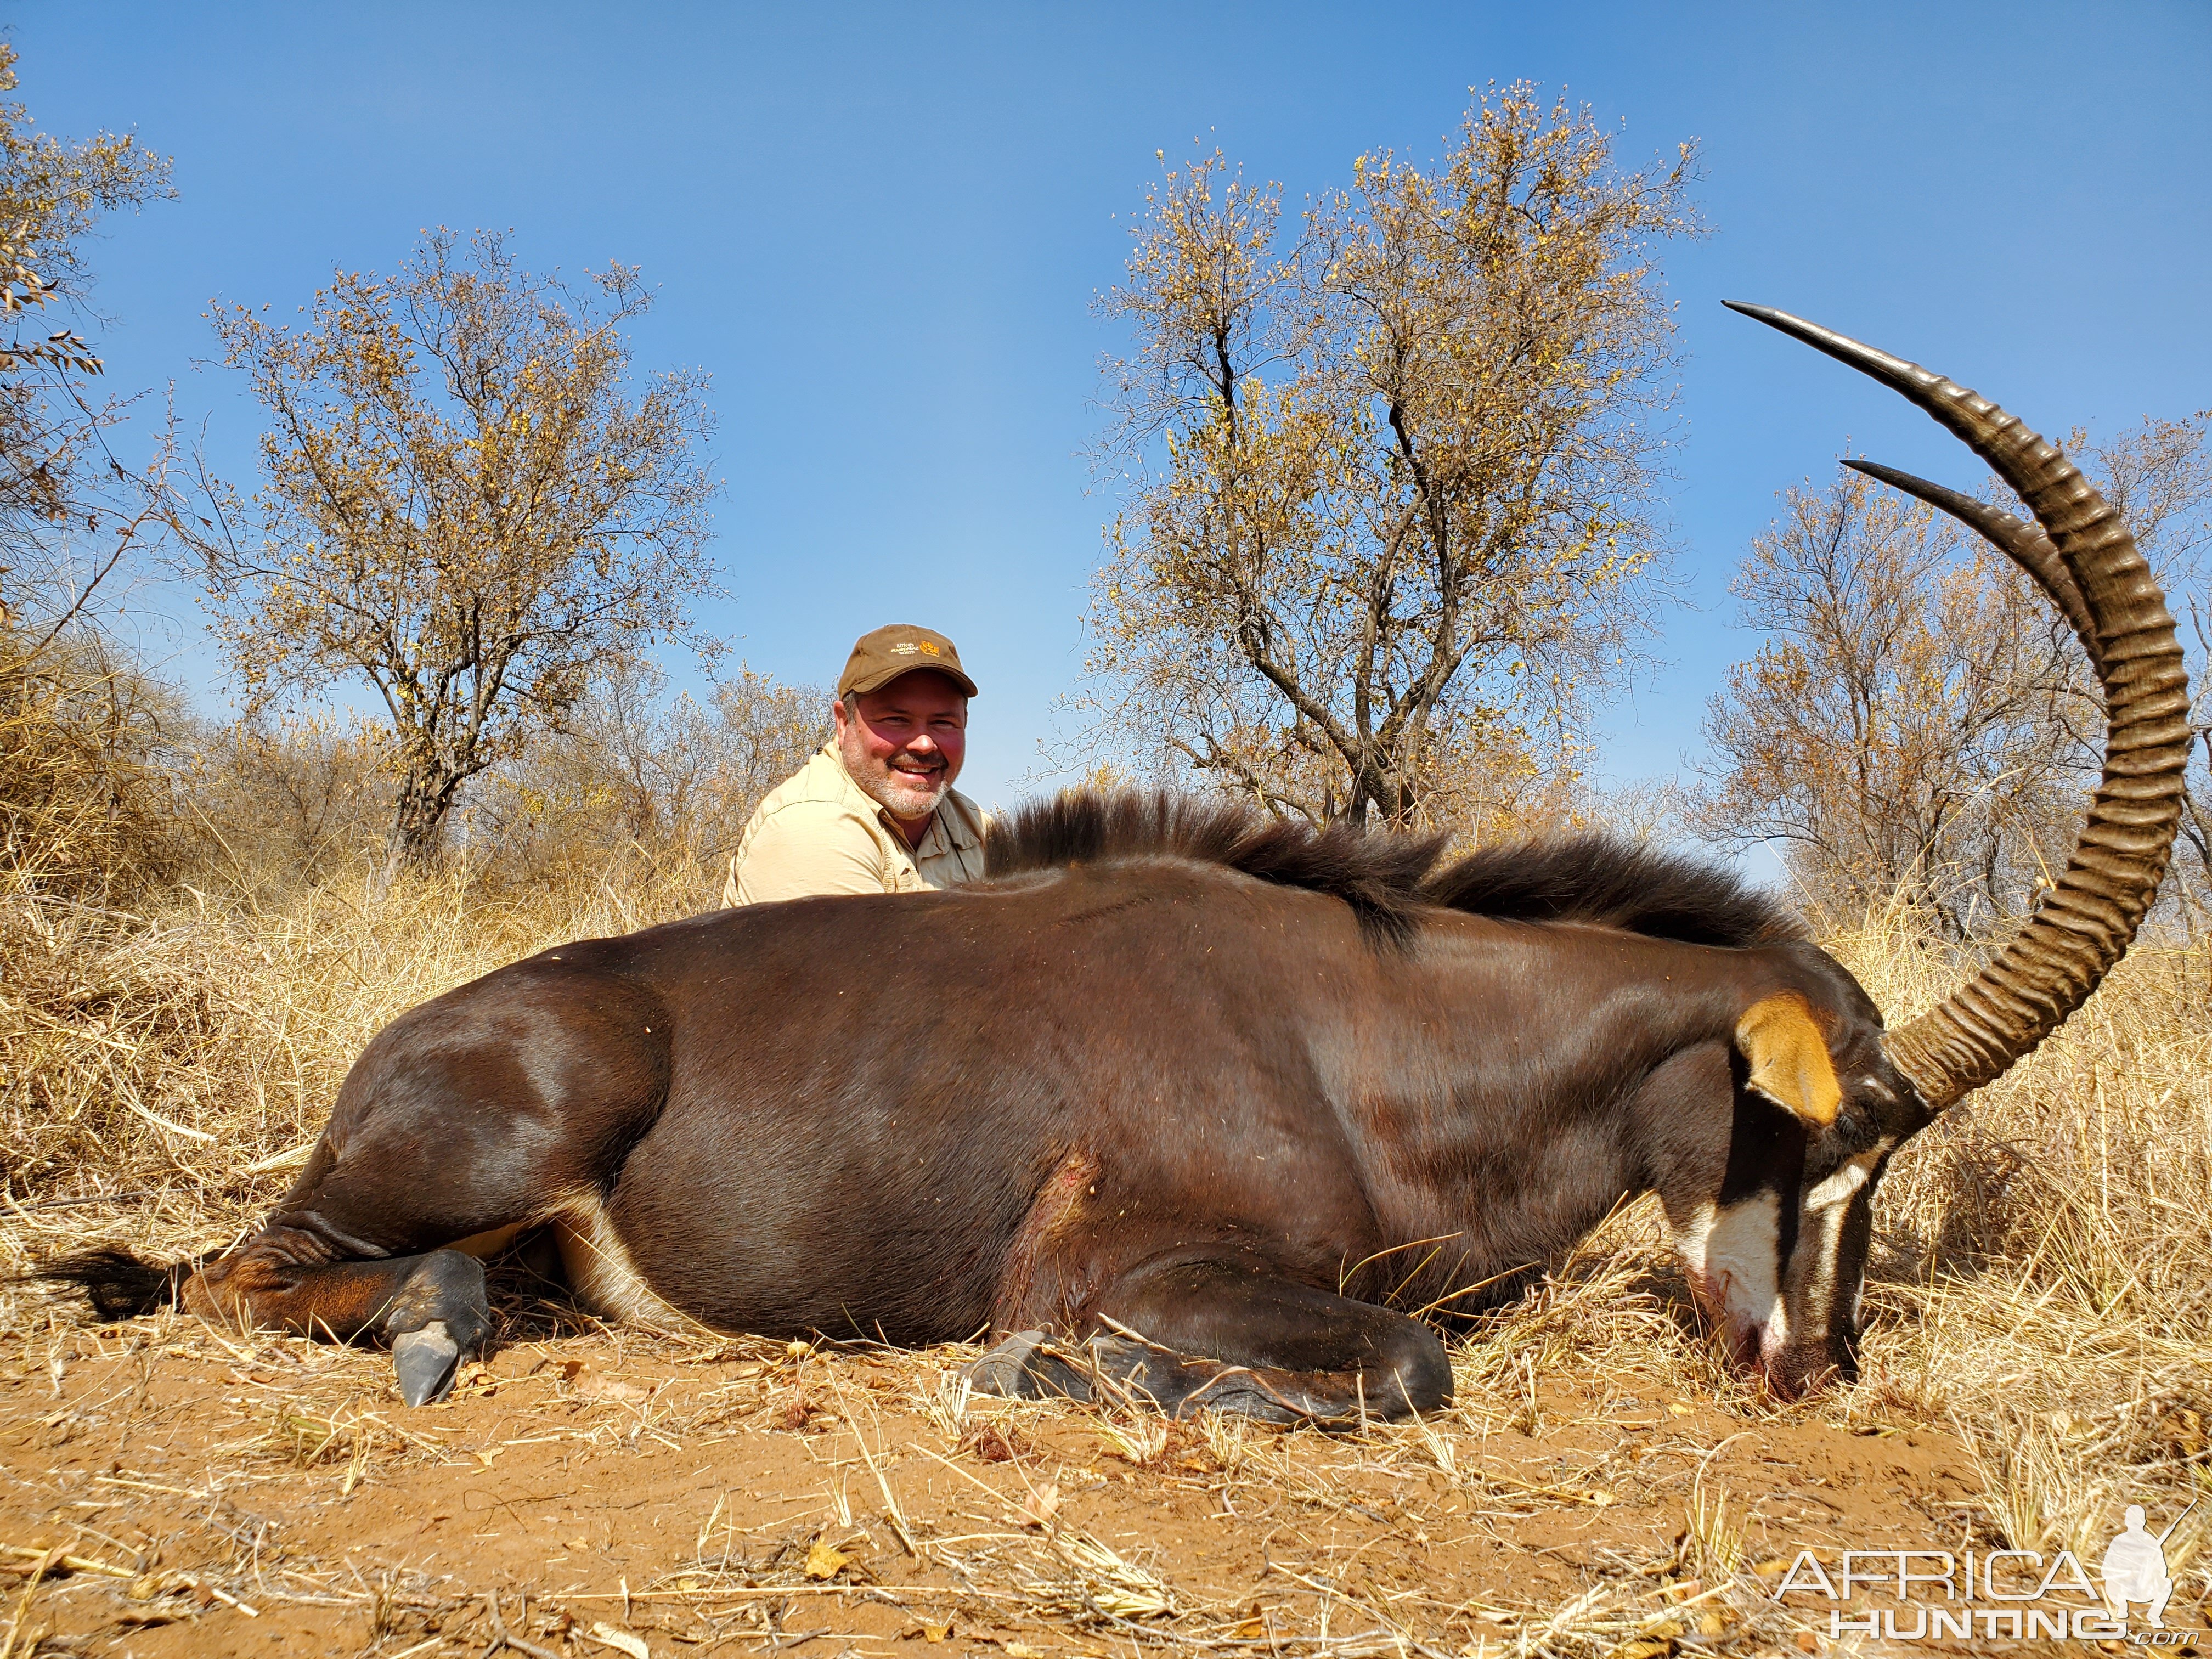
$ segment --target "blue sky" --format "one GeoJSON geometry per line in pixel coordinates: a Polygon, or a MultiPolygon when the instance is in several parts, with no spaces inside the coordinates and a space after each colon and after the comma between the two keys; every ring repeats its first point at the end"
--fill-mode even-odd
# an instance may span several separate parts
{"type": "MultiPolygon", "coordinates": [[[[1097,428],[1095,362],[1116,339],[1090,304],[1119,275],[1127,225],[1158,163],[1216,145],[1297,199],[1342,185],[1363,150],[1433,158],[1480,84],[1527,77],[1590,103],[1632,161],[1699,139],[1710,239],[1666,256],[1684,347],[1686,434],[1673,499],[1685,604],[1668,617],[1660,672],[1605,721],[1604,773],[1622,780],[1669,775],[1696,753],[1703,702],[1754,641],[1732,626],[1727,575],[1787,484],[1828,475],[1843,446],[1966,485],[1976,466],[1920,416],[1806,349],[1721,309],[1722,296],[1777,303],[1942,369],[2056,434],[2212,405],[2211,7],[2188,5],[851,6],[847,9],[446,4],[8,6],[30,109],[58,134],[126,127],[175,159],[179,198],[118,223],[93,252],[112,384],[175,386],[219,471],[250,478],[256,409],[233,375],[207,368],[210,301],[292,311],[337,266],[390,268],[425,225],[508,227],[535,267],[640,264],[660,299],[636,334],[641,362],[709,368],[720,426],[717,554],[729,594],[705,618],[755,668],[826,682],[858,631],[895,617],[944,628],[980,680],[965,786],[988,803],[1013,799],[1080,667],[1085,584],[1113,507],[1079,454],[1097,428]]],[[[222,687],[180,588],[155,595],[178,627],[172,667],[219,707],[222,687]]]]}

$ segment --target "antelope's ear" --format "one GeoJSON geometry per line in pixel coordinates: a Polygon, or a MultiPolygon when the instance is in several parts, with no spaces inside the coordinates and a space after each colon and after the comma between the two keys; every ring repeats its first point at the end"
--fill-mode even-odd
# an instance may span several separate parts
{"type": "Polygon", "coordinates": [[[1805,998],[1795,993],[1781,993],[1759,1000],[1744,1013],[1735,1029],[1735,1043],[1747,1063],[1749,1084],[1812,1127],[1826,1127],[1836,1121],[1842,1092],[1823,1035],[1805,998]]]}

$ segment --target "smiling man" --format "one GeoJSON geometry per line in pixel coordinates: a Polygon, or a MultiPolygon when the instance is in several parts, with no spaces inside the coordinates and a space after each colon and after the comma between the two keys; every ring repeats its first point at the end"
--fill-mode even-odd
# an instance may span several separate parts
{"type": "Polygon", "coordinates": [[[834,736],[806,765],[764,798],[741,834],[723,893],[726,906],[763,902],[808,896],[917,891],[975,879],[983,872],[982,816],[971,800],[951,789],[963,763],[968,700],[977,693],[951,640],[935,631],[906,624],[876,629],[856,641],[836,690],[834,736]]]}

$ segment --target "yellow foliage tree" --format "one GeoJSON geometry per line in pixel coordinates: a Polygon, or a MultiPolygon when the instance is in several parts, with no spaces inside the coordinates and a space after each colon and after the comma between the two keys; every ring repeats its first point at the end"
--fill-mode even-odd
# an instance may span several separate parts
{"type": "Polygon", "coordinates": [[[107,446],[112,429],[129,416],[132,398],[89,399],[83,382],[103,368],[89,345],[64,319],[87,299],[92,281],[82,248],[102,215],[170,195],[167,162],[127,136],[104,132],[71,142],[40,131],[18,100],[15,49],[0,43],[0,887],[125,901],[171,872],[177,852],[168,825],[166,777],[156,754],[179,713],[173,698],[148,680],[99,625],[95,611],[142,532],[173,520],[178,504],[167,482],[173,448],[165,431],[143,471],[127,469],[107,446]]]}
{"type": "Polygon", "coordinates": [[[1091,607],[1101,712],[1116,726],[1153,730],[1181,763],[1284,812],[1473,829],[1551,781],[1535,734],[1564,751],[1647,627],[1663,544],[1655,489],[1672,381],[1671,324],[1652,249],[1691,231],[1692,149],[1640,171],[1622,169],[1590,113],[1518,85],[1481,99],[1440,167],[1425,173],[1382,154],[1356,163],[1353,188],[1314,205],[1294,237],[1284,227],[1280,186],[1249,185],[1217,155],[1167,173],[1135,227],[1127,281],[1102,302],[1135,337],[1130,355],[1110,366],[1111,439],[1129,489],[1091,607]]]}
{"type": "Polygon", "coordinates": [[[121,560],[136,534],[174,506],[167,485],[167,447],[161,446],[154,469],[141,477],[106,448],[106,434],[126,414],[128,399],[90,404],[78,378],[101,374],[103,363],[72,327],[47,325],[88,298],[91,280],[82,247],[101,216],[171,195],[168,161],[140,146],[132,136],[103,132],[74,142],[39,131],[24,104],[10,96],[18,86],[15,49],[0,43],[0,625],[31,630],[17,648],[56,637],[121,560]]]}
{"type": "Polygon", "coordinates": [[[391,277],[343,273],[316,295],[301,327],[279,327],[241,309],[216,319],[230,364],[246,370],[272,422],[261,444],[264,485],[245,512],[232,501],[219,527],[196,538],[227,653],[256,705],[356,676],[373,684],[386,708],[398,786],[389,849],[394,864],[428,861],[462,785],[563,720],[596,671],[660,639],[690,641],[688,602],[714,587],[706,551],[711,496],[704,372],[664,372],[630,393],[631,351],[619,331],[651,299],[635,269],[611,265],[588,295],[520,269],[500,235],[437,231],[391,277]]]}

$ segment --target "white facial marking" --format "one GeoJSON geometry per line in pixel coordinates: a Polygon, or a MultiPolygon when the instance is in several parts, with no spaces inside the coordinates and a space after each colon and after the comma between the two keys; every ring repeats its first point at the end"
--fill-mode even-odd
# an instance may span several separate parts
{"type": "Polygon", "coordinates": [[[1803,1202],[1807,1210],[1822,1210],[1846,1200],[1871,1177],[1871,1164],[1863,1157],[1847,1162],[1805,1194],[1803,1202]]]}
{"type": "Polygon", "coordinates": [[[1803,1265],[1792,1277],[1804,1279],[1802,1302],[1808,1316],[1809,1334],[1818,1337],[1827,1334],[1826,1311],[1832,1297],[1846,1208],[1839,1202],[1816,1210],[1808,1206],[1808,1213],[1801,1226],[1800,1239],[1793,1269],[1803,1265]]]}
{"type": "Polygon", "coordinates": [[[1778,1270],[1779,1205],[1773,1193],[1761,1193],[1724,1209],[1709,1202],[1699,1206],[1674,1242],[1702,1295],[1723,1321],[1730,1342],[1742,1351],[1756,1341],[1762,1351],[1777,1346],[1788,1327],[1778,1270]]]}
{"type": "Polygon", "coordinates": [[[1707,1243],[1717,1216],[1716,1206],[1710,1203],[1698,1205],[1686,1224],[1674,1230],[1674,1246],[1693,1277],[1702,1278],[1705,1273],[1707,1243]]]}
{"type": "MultiPolygon", "coordinates": [[[[1826,1314],[1834,1298],[1841,1246],[1850,1200],[1872,1180],[1874,1172],[1895,1144],[1893,1139],[1884,1136],[1871,1148],[1848,1161],[1804,1194],[1797,1258],[1806,1264],[1802,1269],[1793,1261],[1791,1277],[1805,1279],[1802,1304],[1818,1325],[1814,1334],[1827,1334],[1826,1314]]],[[[1856,1329],[1863,1277],[1850,1291],[1849,1328],[1856,1329]]]]}

